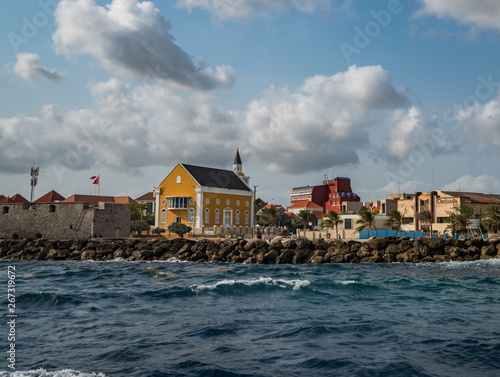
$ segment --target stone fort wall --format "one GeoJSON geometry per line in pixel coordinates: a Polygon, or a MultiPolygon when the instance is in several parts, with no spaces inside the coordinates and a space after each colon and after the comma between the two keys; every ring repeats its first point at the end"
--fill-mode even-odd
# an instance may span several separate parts
{"type": "Polygon", "coordinates": [[[16,203],[0,204],[0,238],[23,238],[28,237],[54,239],[86,239],[94,237],[128,237],[130,233],[130,208],[129,204],[107,203],[101,203],[96,207],[90,207],[88,202],[68,203],[54,203],[34,203],[30,211],[29,204],[16,203]]]}

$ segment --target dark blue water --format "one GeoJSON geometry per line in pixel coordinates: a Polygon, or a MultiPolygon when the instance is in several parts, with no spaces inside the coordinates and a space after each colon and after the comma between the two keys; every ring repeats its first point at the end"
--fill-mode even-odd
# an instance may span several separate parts
{"type": "MultiPolygon", "coordinates": [[[[7,266],[16,265],[16,371],[13,376],[360,376],[500,376],[500,259],[465,263],[366,265],[243,265],[219,264],[112,262],[80,262],[0,261],[0,267],[7,292],[7,266]]],[[[1,352],[7,355],[9,326],[3,321],[0,336],[1,352]]],[[[9,376],[8,361],[1,359],[0,376],[9,376]]],[[[2,297],[2,311],[7,314],[7,301],[5,293],[2,297]]]]}

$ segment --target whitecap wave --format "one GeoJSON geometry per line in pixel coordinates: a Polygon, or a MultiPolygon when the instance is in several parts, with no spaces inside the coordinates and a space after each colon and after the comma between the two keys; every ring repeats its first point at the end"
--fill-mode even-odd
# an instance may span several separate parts
{"type": "Polygon", "coordinates": [[[335,284],[346,285],[354,284],[358,283],[357,281],[353,280],[342,280],[338,281],[335,281],[335,284]]]}
{"type": "Polygon", "coordinates": [[[104,373],[88,373],[67,369],[56,371],[48,371],[40,367],[39,369],[27,371],[20,371],[10,372],[0,371],[0,377],[105,377],[104,373]]]}
{"type": "Polygon", "coordinates": [[[311,282],[308,280],[295,280],[275,279],[268,277],[259,277],[261,278],[253,279],[239,280],[227,279],[217,282],[213,284],[194,284],[189,287],[195,292],[199,292],[205,290],[211,290],[219,288],[217,287],[243,285],[248,286],[263,285],[270,286],[274,286],[285,289],[290,288],[297,290],[303,287],[310,286],[311,282]]]}
{"type": "Polygon", "coordinates": [[[440,266],[451,269],[461,268],[480,267],[496,266],[500,266],[500,259],[499,259],[493,258],[495,259],[481,259],[476,261],[462,262],[457,261],[445,262],[439,263],[439,267],[440,266]]]}

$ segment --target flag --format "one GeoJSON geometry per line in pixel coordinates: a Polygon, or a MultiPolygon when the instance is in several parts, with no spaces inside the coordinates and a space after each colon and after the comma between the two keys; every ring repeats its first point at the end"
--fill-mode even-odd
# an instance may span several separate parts
{"type": "Polygon", "coordinates": [[[91,180],[95,180],[97,177],[98,176],[94,176],[90,177],[91,180]]]}
{"type": "Polygon", "coordinates": [[[99,184],[99,177],[101,176],[96,176],[98,177],[94,177],[95,179],[93,182],[93,184],[99,184]]]}

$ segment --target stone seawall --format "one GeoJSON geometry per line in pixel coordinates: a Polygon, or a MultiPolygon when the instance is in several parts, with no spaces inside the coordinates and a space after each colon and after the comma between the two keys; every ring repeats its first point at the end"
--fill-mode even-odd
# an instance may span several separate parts
{"type": "Polygon", "coordinates": [[[108,239],[59,241],[39,239],[7,240],[0,240],[0,259],[31,260],[91,260],[102,261],[120,258],[131,261],[167,260],[171,258],[196,262],[278,264],[329,263],[381,263],[404,262],[418,263],[424,262],[467,261],[500,258],[500,240],[486,241],[482,239],[458,240],[447,240],[421,237],[411,241],[408,237],[398,237],[374,238],[364,242],[331,240],[285,239],[277,236],[273,241],[233,239],[210,240],[206,239],[196,241],[188,239],[130,239],[114,240],[108,239]]]}

